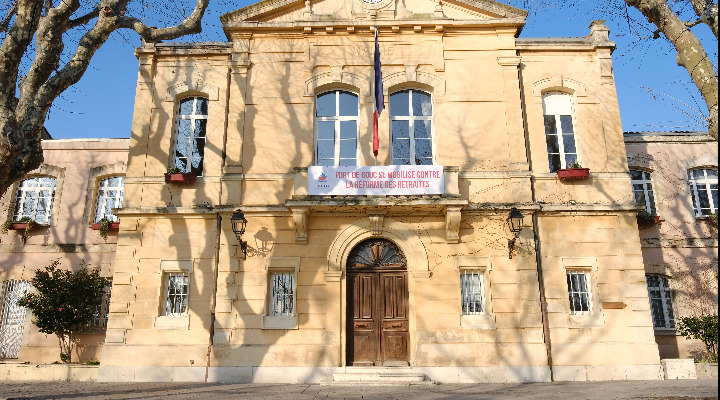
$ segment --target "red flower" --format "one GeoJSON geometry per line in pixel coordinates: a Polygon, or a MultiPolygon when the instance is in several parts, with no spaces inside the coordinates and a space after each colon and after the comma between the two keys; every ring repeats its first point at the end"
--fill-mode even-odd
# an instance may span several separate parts
{"type": "Polygon", "coordinates": [[[59,308],[59,311],[62,311],[62,308],[59,308]]]}

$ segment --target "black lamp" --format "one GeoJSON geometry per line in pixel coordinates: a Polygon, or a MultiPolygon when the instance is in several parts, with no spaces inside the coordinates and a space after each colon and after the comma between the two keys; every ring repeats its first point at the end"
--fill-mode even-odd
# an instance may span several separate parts
{"type": "Polygon", "coordinates": [[[235,234],[240,246],[243,253],[243,259],[246,259],[247,251],[247,241],[242,240],[242,236],[245,232],[246,225],[248,221],[244,216],[243,212],[239,209],[234,212],[231,218],[232,229],[235,234]]]}
{"type": "Polygon", "coordinates": [[[509,258],[512,259],[512,253],[517,239],[522,229],[523,219],[524,218],[521,212],[517,208],[513,207],[510,212],[508,220],[508,224],[511,231],[514,235],[514,237],[508,240],[509,254],[509,258]]]}

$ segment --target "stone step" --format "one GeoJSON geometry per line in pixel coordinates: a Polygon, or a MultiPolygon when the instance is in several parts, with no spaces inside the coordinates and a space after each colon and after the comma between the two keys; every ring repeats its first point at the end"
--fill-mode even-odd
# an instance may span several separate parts
{"type": "Polygon", "coordinates": [[[333,374],[333,382],[337,384],[373,384],[396,385],[425,384],[433,384],[432,381],[427,380],[424,373],[413,372],[412,367],[347,367],[344,373],[337,373],[333,374]]]}

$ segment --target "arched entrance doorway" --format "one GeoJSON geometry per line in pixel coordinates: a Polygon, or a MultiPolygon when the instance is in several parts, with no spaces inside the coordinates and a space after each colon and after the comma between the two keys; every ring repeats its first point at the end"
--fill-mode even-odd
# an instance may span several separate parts
{"type": "Polygon", "coordinates": [[[361,241],[350,252],[346,262],[347,284],[347,365],[364,366],[378,365],[389,366],[409,365],[408,279],[406,258],[402,251],[390,240],[373,238],[361,241]]]}

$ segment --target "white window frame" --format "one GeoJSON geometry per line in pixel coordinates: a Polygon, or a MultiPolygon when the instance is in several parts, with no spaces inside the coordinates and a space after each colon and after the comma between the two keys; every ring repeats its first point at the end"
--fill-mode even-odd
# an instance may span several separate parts
{"type": "Polygon", "coordinates": [[[121,208],[124,194],[124,176],[120,175],[116,175],[112,176],[108,176],[103,178],[98,181],[97,200],[96,204],[94,221],[97,223],[103,218],[113,222],[119,221],[118,217],[111,213],[106,215],[105,210],[105,206],[109,197],[106,193],[113,190],[117,193],[113,198],[115,201],[115,208],[121,208]],[[120,186],[102,186],[103,182],[107,182],[114,178],[120,178],[120,186]]]}
{"type": "Polygon", "coordinates": [[[341,123],[348,121],[355,121],[356,128],[355,137],[355,165],[358,165],[359,157],[359,117],[360,99],[358,94],[347,90],[336,89],[325,91],[316,95],[315,100],[315,165],[319,165],[319,147],[320,141],[318,132],[320,124],[319,122],[334,122],[334,143],[333,166],[340,166],[341,123]],[[329,93],[335,93],[335,116],[317,116],[317,108],[318,98],[329,93]],[[357,112],[355,116],[340,116],[340,93],[347,93],[356,97],[358,106],[357,112]]]}
{"type": "Polygon", "coordinates": [[[476,269],[461,269],[460,274],[461,296],[461,311],[462,315],[482,315],[486,313],[485,297],[484,290],[484,275],[483,271],[476,269]],[[477,279],[477,285],[475,282],[471,282],[475,276],[477,279]],[[476,307],[476,304],[479,304],[479,311],[476,307]]]}
{"type": "Polygon", "coordinates": [[[579,269],[568,269],[566,272],[566,281],[568,293],[568,300],[571,315],[589,315],[593,314],[593,296],[591,275],[589,270],[579,269]],[[581,304],[581,308],[587,308],[587,310],[578,310],[574,308],[574,303],[572,299],[575,294],[579,295],[581,299],[584,293],[588,304],[581,304]],[[582,277],[584,278],[584,288],[578,288],[581,290],[574,291],[571,286],[573,276],[582,277]]]}
{"type": "Polygon", "coordinates": [[[161,290],[158,300],[160,304],[158,308],[159,314],[155,319],[153,329],[168,329],[185,330],[189,329],[189,313],[191,305],[190,301],[191,299],[193,268],[193,260],[189,259],[183,260],[160,260],[159,274],[162,280],[159,282],[161,290]],[[186,309],[182,313],[168,312],[167,307],[167,303],[169,299],[169,278],[172,274],[176,276],[179,274],[187,276],[187,294],[186,309]]]}
{"type": "Polygon", "coordinates": [[[460,323],[460,327],[464,329],[496,329],[496,319],[492,307],[492,300],[490,287],[491,283],[490,277],[492,266],[490,257],[478,256],[455,256],[456,269],[458,273],[458,300],[460,323]],[[481,292],[483,309],[481,313],[465,314],[463,310],[463,296],[462,275],[475,274],[479,275],[481,283],[481,292]]]}
{"type": "Polygon", "coordinates": [[[15,203],[12,218],[13,221],[19,221],[23,218],[30,218],[40,225],[50,225],[52,221],[52,215],[58,181],[54,176],[35,176],[24,179],[19,182],[15,198],[15,203]],[[40,191],[50,191],[49,200],[49,205],[46,210],[46,215],[43,221],[37,219],[37,211],[40,198],[40,191]],[[26,197],[29,192],[36,192],[35,199],[30,212],[26,212],[25,207],[25,201],[26,197]],[[49,179],[53,181],[53,186],[41,186],[42,179],[49,179]],[[31,187],[26,187],[25,184],[32,180],[37,180],[39,186],[31,187]]]}
{"type": "Polygon", "coordinates": [[[265,257],[266,286],[265,288],[266,298],[264,304],[264,308],[261,329],[298,329],[297,293],[298,277],[298,273],[300,261],[300,257],[265,257]],[[281,275],[292,275],[292,298],[291,313],[277,313],[277,311],[273,306],[274,299],[273,286],[273,276],[281,275]]]}
{"type": "Polygon", "coordinates": [[[637,169],[632,168],[631,171],[639,172],[643,174],[641,179],[636,179],[631,176],[631,180],[633,195],[633,199],[635,204],[639,205],[635,196],[635,185],[641,185],[643,189],[643,193],[645,198],[645,204],[646,212],[652,215],[657,215],[657,211],[656,206],[654,201],[655,195],[653,188],[652,181],[652,174],[648,171],[637,169]]]}
{"type": "Polygon", "coordinates": [[[718,206],[713,199],[711,185],[718,185],[718,181],[717,177],[712,178],[708,176],[708,171],[716,171],[717,175],[717,169],[709,168],[694,168],[687,171],[688,177],[688,182],[690,189],[690,194],[692,203],[692,207],[696,218],[704,218],[709,216],[709,214],[718,212],[718,206]],[[705,191],[710,207],[710,212],[711,213],[704,213],[700,205],[700,199],[699,195],[701,191],[705,191]],[[695,178],[690,175],[696,171],[703,171],[703,178],[695,178]],[[704,186],[699,190],[698,186],[704,186]]]}
{"type": "Polygon", "coordinates": [[[189,306],[189,274],[185,271],[178,271],[174,272],[166,272],[164,275],[164,316],[182,316],[187,315],[189,306]],[[180,285],[181,289],[179,293],[174,291],[178,285],[171,287],[171,282],[175,278],[176,283],[179,278],[183,281],[180,285]],[[180,309],[176,310],[174,306],[179,298],[180,302],[180,309]]]}
{"type": "MultiPolygon", "coordinates": [[[[175,142],[172,154],[172,165],[179,169],[176,159],[176,150],[182,146],[187,146],[187,150],[188,158],[186,159],[185,168],[182,172],[187,173],[192,173],[192,156],[194,148],[192,140],[196,137],[195,130],[196,121],[203,120],[207,121],[210,107],[210,102],[209,98],[201,96],[193,96],[179,99],[177,102],[177,114],[175,142]],[[180,143],[180,137],[179,133],[181,120],[190,120],[190,132],[187,143],[180,143]],[[180,114],[180,104],[189,99],[193,99],[192,108],[192,114],[180,114]],[[205,100],[208,104],[208,114],[196,114],[197,104],[198,100],[205,100]]],[[[207,144],[207,139],[208,127],[206,122],[203,140],[203,155],[200,161],[201,165],[200,169],[201,173],[196,176],[201,176],[204,174],[205,148],[207,144]]]]}
{"type": "MultiPolygon", "coordinates": [[[[548,92],[543,94],[542,98],[543,116],[543,126],[545,130],[545,139],[547,142],[547,128],[545,124],[545,116],[553,116],[555,121],[555,133],[553,134],[557,139],[557,143],[560,160],[560,170],[568,167],[566,157],[568,155],[575,154],[574,161],[580,164],[580,159],[578,149],[577,132],[574,103],[571,95],[563,92],[548,92]],[[575,148],[575,153],[566,153],[561,121],[562,115],[570,116],[573,130],[572,135],[575,148]]],[[[550,160],[551,153],[548,153],[548,165],[551,173],[558,171],[553,169],[550,160]]]]}
{"type": "Polygon", "coordinates": [[[671,289],[669,285],[669,280],[667,277],[657,274],[646,274],[646,281],[653,325],[655,330],[675,330],[675,320],[671,289]],[[654,308],[651,295],[651,290],[655,290],[659,293],[662,310],[657,310],[662,312],[664,323],[662,327],[655,324],[654,312],[654,308]],[[657,278],[659,285],[655,286],[651,286],[650,277],[657,278]]]}
{"type": "Polygon", "coordinates": [[[414,127],[415,121],[430,121],[430,137],[432,156],[430,165],[435,165],[436,155],[434,128],[433,118],[435,109],[433,93],[424,90],[414,89],[403,89],[394,92],[389,95],[389,105],[392,100],[392,96],[398,93],[408,91],[408,116],[393,116],[390,112],[390,106],[388,109],[390,124],[390,139],[391,143],[390,147],[391,159],[394,165],[395,157],[393,153],[393,140],[392,121],[409,121],[410,161],[410,165],[416,165],[415,140],[415,132],[414,127]],[[430,97],[431,111],[431,116],[413,116],[412,97],[414,92],[420,92],[430,97]]]}

